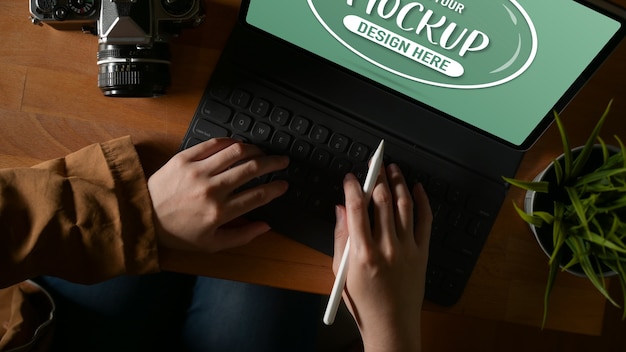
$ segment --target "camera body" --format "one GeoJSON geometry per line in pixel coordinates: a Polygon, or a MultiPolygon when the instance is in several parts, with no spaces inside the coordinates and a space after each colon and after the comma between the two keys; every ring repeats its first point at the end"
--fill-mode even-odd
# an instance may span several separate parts
{"type": "Polygon", "coordinates": [[[164,94],[171,81],[169,69],[170,61],[169,39],[177,36],[182,28],[199,26],[205,18],[201,0],[30,0],[31,22],[39,25],[46,24],[58,30],[81,30],[98,36],[97,64],[99,68],[98,85],[105,96],[118,97],[150,97],[164,94]]]}

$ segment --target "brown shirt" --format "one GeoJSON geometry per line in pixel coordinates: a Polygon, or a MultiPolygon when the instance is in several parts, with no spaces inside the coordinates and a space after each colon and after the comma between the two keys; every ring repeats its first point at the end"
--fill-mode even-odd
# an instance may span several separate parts
{"type": "Polygon", "coordinates": [[[33,167],[0,170],[0,290],[0,317],[0,351],[9,350],[33,338],[32,324],[24,306],[28,296],[18,287],[20,282],[41,275],[50,275],[81,283],[95,283],[123,274],[140,274],[159,271],[152,205],[140,161],[129,136],[104,143],[92,145],[65,157],[48,161],[33,167]]]}

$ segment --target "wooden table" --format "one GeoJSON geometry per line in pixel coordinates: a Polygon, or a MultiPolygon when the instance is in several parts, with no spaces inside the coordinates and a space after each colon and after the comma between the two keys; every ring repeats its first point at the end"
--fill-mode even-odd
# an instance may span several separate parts
{"type": "MultiPolygon", "coordinates": [[[[104,97],[96,86],[97,70],[96,63],[97,37],[71,31],[58,31],[48,26],[39,27],[28,23],[28,0],[1,0],[0,6],[0,167],[21,167],[64,155],[86,145],[129,134],[135,142],[156,152],[145,164],[155,169],[176,152],[236,17],[239,0],[207,0],[207,21],[198,29],[184,31],[172,44],[173,62],[171,70],[174,83],[166,96],[152,99],[116,99],[104,97]]],[[[521,203],[523,192],[513,189],[507,198],[462,298],[457,305],[446,309],[427,302],[424,309],[483,318],[540,326],[543,309],[542,300],[547,272],[547,261],[527,227],[514,212],[510,202],[521,203]]],[[[334,278],[331,268],[331,258],[275,233],[268,233],[247,246],[213,255],[162,252],[162,260],[180,271],[258,283],[325,294],[329,293],[334,278]]],[[[622,45],[563,113],[573,144],[582,144],[588,132],[611,98],[615,98],[612,114],[604,130],[605,139],[616,132],[626,139],[626,46],[622,45]]],[[[586,280],[563,274],[558,277],[552,299],[547,328],[597,335],[602,332],[605,301],[586,280]]],[[[527,154],[520,168],[518,178],[530,179],[560,152],[557,130],[553,126],[527,154]]],[[[618,0],[625,6],[626,0],[618,0]]]]}

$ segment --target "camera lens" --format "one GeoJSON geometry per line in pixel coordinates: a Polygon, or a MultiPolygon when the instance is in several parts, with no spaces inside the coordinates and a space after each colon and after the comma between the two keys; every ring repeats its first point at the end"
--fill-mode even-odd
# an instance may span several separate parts
{"type": "Polygon", "coordinates": [[[125,45],[99,44],[98,61],[99,72],[98,77],[98,85],[106,97],[151,97],[163,95],[170,83],[170,74],[169,70],[170,60],[169,44],[158,42],[147,48],[141,48],[136,45],[125,45]]]}

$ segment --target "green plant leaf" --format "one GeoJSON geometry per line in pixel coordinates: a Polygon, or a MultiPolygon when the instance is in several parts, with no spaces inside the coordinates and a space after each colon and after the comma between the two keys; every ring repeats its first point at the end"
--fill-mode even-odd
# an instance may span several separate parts
{"type": "Polygon", "coordinates": [[[604,164],[600,166],[597,170],[606,170],[620,168],[625,168],[624,163],[625,163],[624,159],[624,155],[622,151],[620,150],[619,152],[615,153],[608,158],[604,164]]]}
{"type": "Polygon", "coordinates": [[[613,219],[611,227],[606,235],[606,238],[612,241],[621,247],[626,249],[626,244],[621,240],[624,235],[624,225],[621,220],[617,214],[613,213],[612,215],[613,219]]]}
{"type": "Polygon", "coordinates": [[[600,254],[596,254],[597,257],[601,260],[606,263],[617,262],[624,263],[626,266],[626,258],[623,257],[614,252],[610,252],[612,253],[600,254]]]}
{"type": "Polygon", "coordinates": [[[626,253],[626,249],[618,245],[607,239],[592,232],[588,232],[584,239],[586,239],[591,242],[603,247],[622,253],[626,253]]]}
{"type": "Polygon", "coordinates": [[[610,153],[606,144],[604,140],[599,136],[598,135],[597,140],[601,147],[603,157],[603,161],[602,165],[606,165],[608,160],[610,156],[610,153]]]}
{"type": "MultiPolygon", "coordinates": [[[[562,146],[564,153],[563,161],[565,162],[564,168],[564,172],[565,178],[563,181],[567,180],[571,174],[572,168],[572,156],[571,149],[568,137],[566,131],[558,113],[554,110],[554,115],[558,128],[561,138],[562,146]]],[[[559,164],[556,161],[555,164],[559,164]]]]}
{"type": "Polygon", "coordinates": [[[539,218],[544,222],[550,225],[552,225],[554,221],[554,215],[548,212],[542,211],[537,211],[532,214],[535,217],[539,218]]]}
{"type": "Polygon", "coordinates": [[[553,244],[554,248],[553,253],[550,257],[550,265],[555,259],[556,261],[561,248],[565,242],[565,238],[566,234],[562,226],[563,222],[563,216],[565,208],[563,204],[558,202],[554,202],[554,216],[552,225],[553,229],[553,244]]]}
{"type": "Polygon", "coordinates": [[[613,270],[618,276],[622,291],[622,301],[624,304],[622,314],[622,320],[626,319],[626,272],[620,260],[615,262],[609,262],[605,263],[609,269],[613,270]]]}
{"type": "Polygon", "coordinates": [[[597,171],[587,174],[581,177],[574,183],[573,187],[580,187],[584,185],[600,181],[601,180],[607,179],[616,175],[626,174],[626,168],[619,168],[617,169],[612,169],[597,171]]]}
{"type": "Polygon", "coordinates": [[[554,284],[557,275],[559,270],[559,264],[561,260],[562,255],[560,251],[555,252],[555,260],[549,262],[549,270],[548,277],[544,294],[544,309],[542,325],[542,329],[544,328],[547,320],[548,309],[549,305],[549,298],[551,294],[554,284]]]}
{"type": "Polygon", "coordinates": [[[568,195],[572,205],[578,216],[579,224],[584,227],[587,232],[589,231],[587,215],[584,206],[580,200],[579,196],[575,189],[568,187],[564,187],[568,195]]]}
{"type": "Polygon", "coordinates": [[[506,182],[516,187],[526,190],[533,191],[541,193],[547,193],[549,188],[549,182],[545,181],[526,181],[514,179],[506,177],[502,177],[506,182]]]}
{"type": "Polygon", "coordinates": [[[562,264],[561,266],[561,270],[564,271],[565,271],[580,263],[579,258],[578,256],[573,256],[568,263],[562,264]]]}
{"type": "Polygon", "coordinates": [[[613,100],[611,100],[608,104],[603,114],[598,121],[595,126],[593,130],[589,136],[582,150],[574,162],[573,165],[570,176],[572,178],[578,177],[578,176],[582,171],[586,164],[592,152],[593,146],[596,142],[600,132],[605,120],[609,113],[613,100]]]}
{"type": "Polygon", "coordinates": [[[619,306],[610,296],[606,288],[602,273],[595,270],[589,258],[588,251],[582,239],[572,236],[565,239],[568,246],[572,251],[574,256],[577,256],[580,265],[587,277],[600,293],[613,305],[619,307],[619,306]]]}
{"type": "Polygon", "coordinates": [[[518,214],[522,220],[523,220],[527,223],[539,228],[544,224],[544,222],[543,218],[539,216],[535,216],[528,214],[522,209],[519,207],[513,201],[513,205],[518,214]]]}
{"type": "Polygon", "coordinates": [[[553,166],[555,173],[556,185],[561,186],[565,181],[565,177],[564,173],[563,168],[558,160],[554,160],[553,165],[553,166]]]}
{"type": "Polygon", "coordinates": [[[617,135],[614,135],[614,137],[618,143],[620,147],[620,152],[623,163],[623,167],[626,168],[626,158],[624,158],[624,155],[626,155],[626,148],[624,144],[621,140],[617,135]]]}

